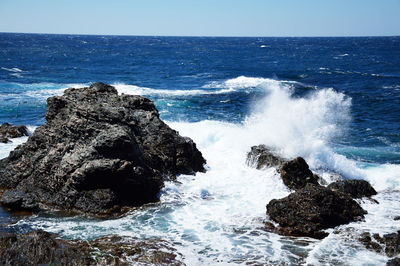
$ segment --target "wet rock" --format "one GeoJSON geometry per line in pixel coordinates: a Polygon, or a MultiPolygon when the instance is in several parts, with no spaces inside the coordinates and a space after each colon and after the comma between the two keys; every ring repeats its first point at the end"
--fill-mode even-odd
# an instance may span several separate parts
{"type": "Polygon", "coordinates": [[[400,220],[400,216],[397,216],[392,219],[396,221],[400,220]]]}
{"type": "Polygon", "coordinates": [[[319,230],[335,227],[339,225],[344,224],[361,219],[366,212],[351,198],[347,195],[342,193],[332,191],[322,186],[311,184],[307,184],[304,188],[300,189],[286,197],[281,199],[275,199],[270,201],[267,206],[267,213],[271,219],[280,224],[280,231],[288,235],[301,236],[307,236],[320,238],[327,235],[319,230]]]}
{"type": "Polygon", "coordinates": [[[387,266],[400,266],[400,258],[396,258],[389,260],[386,265],[387,266]]]}
{"type": "Polygon", "coordinates": [[[37,128],[27,142],[19,146],[6,158],[0,161],[0,186],[15,191],[2,197],[2,203],[11,208],[25,208],[24,203],[35,204],[42,208],[54,208],[69,211],[78,211],[95,214],[109,214],[111,210],[118,211],[120,206],[136,206],[157,200],[157,195],[165,179],[172,179],[181,174],[193,174],[204,169],[205,160],[193,141],[180,135],[159,119],[159,114],[152,101],[141,96],[119,95],[114,87],[101,83],[96,83],[89,87],[77,89],[72,88],[65,91],[63,96],[50,97],[47,101],[46,124],[37,128]]]}
{"type": "Polygon", "coordinates": [[[257,145],[259,146],[255,146],[251,147],[251,151],[247,154],[247,163],[249,166],[253,166],[259,169],[267,168],[272,167],[277,167],[279,166],[286,161],[286,160],[278,156],[272,152],[269,148],[264,145],[257,145]]]}
{"type": "Polygon", "coordinates": [[[379,234],[373,234],[372,239],[370,233],[366,232],[366,233],[361,234],[359,240],[366,248],[377,252],[380,253],[383,251],[387,256],[392,257],[396,256],[400,254],[400,230],[396,233],[386,234],[381,237],[379,234]]]}
{"type": "Polygon", "coordinates": [[[318,181],[319,177],[311,172],[308,165],[302,157],[298,157],[293,160],[283,163],[280,168],[280,172],[283,182],[288,188],[296,190],[304,187],[309,183],[313,184],[318,185],[318,181]]]}
{"type": "Polygon", "coordinates": [[[152,240],[140,241],[133,238],[114,236],[107,236],[91,241],[67,240],[59,239],[57,235],[40,230],[38,230],[19,236],[10,233],[0,232],[0,265],[138,265],[184,265],[180,260],[182,256],[166,242],[161,240],[152,240]]]}
{"type": "Polygon", "coordinates": [[[331,183],[328,187],[328,188],[334,191],[339,191],[343,193],[349,194],[351,197],[356,198],[369,197],[377,194],[377,193],[373,187],[367,181],[363,180],[340,180],[342,181],[338,181],[331,183]]]}
{"type": "Polygon", "coordinates": [[[89,246],[82,244],[78,245],[57,239],[52,234],[39,230],[18,237],[14,234],[6,233],[0,233],[0,260],[0,264],[3,265],[60,265],[92,265],[96,262],[89,257],[89,246]]]}
{"type": "Polygon", "coordinates": [[[152,240],[140,241],[136,239],[128,237],[122,237],[113,235],[103,237],[90,242],[90,245],[95,252],[91,252],[97,259],[108,265],[110,264],[127,265],[137,264],[144,265],[182,265],[184,264],[179,260],[182,259],[182,254],[177,253],[175,249],[171,248],[167,242],[160,240],[152,240]]]}
{"type": "Polygon", "coordinates": [[[24,193],[21,192],[16,190],[11,190],[4,192],[1,199],[2,205],[6,207],[7,208],[17,211],[34,211],[38,209],[38,204],[36,203],[24,193]]]}
{"type": "Polygon", "coordinates": [[[28,136],[28,129],[24,126],[23,125],[17,126],[10,125],[9,123],[2,123],[4,124],[0,125],[0,139],[15,138],[21,137],[24,136],[28,136]]]}

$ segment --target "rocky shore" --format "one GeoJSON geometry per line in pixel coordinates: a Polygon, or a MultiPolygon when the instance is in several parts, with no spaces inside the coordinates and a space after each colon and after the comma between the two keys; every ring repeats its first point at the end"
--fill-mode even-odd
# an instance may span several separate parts
{"type": "Polygon", "coordinates": [[[205,160],[193,141],[187,137],[183,137],[160,120],[158,111],[151,100],[140,96],[119,95],[114,87],[101,83],[95,83],[89,87],[77,89],[72,88],[65,91],[63,96],[50,97],[47,101],[46,124],[37,128],[27,142],[19,146],[6,158],[0,161],[0,187],[6,189],[1,199],[2,205],[12,210],[27,210],[34,211],[51,208],[69,211],[75,211],[98,215],[107,215],[120,212],[122,207],[139,205],[156,201],[165,179],[173,179],[180,174],[191,174],[204,171],[205,160]]]}

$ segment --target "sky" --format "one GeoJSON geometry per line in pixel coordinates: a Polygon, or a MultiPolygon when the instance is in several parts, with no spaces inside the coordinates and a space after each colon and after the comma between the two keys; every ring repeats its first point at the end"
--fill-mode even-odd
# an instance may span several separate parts
{"type": "Polygon", "coordinates": [[[46,33],[71,34],[128,35],[189,36],[387,36],[400,35],[400,0],[245,0],[90,0],[0,0],[0,32],[46,33]]]}

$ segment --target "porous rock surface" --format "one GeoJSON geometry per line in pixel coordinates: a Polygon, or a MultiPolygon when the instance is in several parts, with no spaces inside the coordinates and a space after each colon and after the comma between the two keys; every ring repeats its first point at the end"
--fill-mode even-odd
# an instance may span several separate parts
{"type": "Polygon", "coordinates": [[[343,193],[349,194],[351,197],[355,198],[370,197],[377,194],[376,190],[370,185],[370,183],[364,180],[341,180],[332,183],[328,185],[328,188],[335,191],[339,191],[343,193]]]}
{"type": "Polygon", "coordinates": [[[279,223],[281,232],[288,235],[301,236],[307,236],[321,238],[327,235],[320,230],[333,227],[353,221],[361,219],[366,212],[349,195],[333,191],[327,188],[318,185],[308,184],[304,188],[300,189],[281,199],[274,199],[269,202],[267,206],[267,213],[272,220],[279,223]]]}
{"type": "Polygon", "coordinates": [[[301,156],[294,159],[283,163],[280,168],[280,172],[283,183],[289,188],[295,190],[303,188],[309,183],[313,184],[318,185],[318,181],[319,177],[317,175],[313,174],[305,160],[301,156]]]}
{"type": "Polygon", "coordinates": [[[260,169],[272,167],[278,167],[283,163],[286,161],[286,160],[273,153],[271,149],[266,146],[261,144],[261,145],[256,146],[252,146],[250,151],[247,155],[247,163],[249,166],[253,166],[257,168],[255,169],[260,169]]]}
{"type": "Polygon", "coordinates": [[[47,101],[46,124],[37,128],[27,142],[19,146],[6,158],[0,161],[0,186],[9,190],[2,195],[2,204],[12,209],[34,209],[46,207],[97,214],[105,214],[122,206],[135,206],[148,202],[155,201],[165,179],[181,174],[193,174],[204,169],[205,160],[193,141],[181,136],[162,121],[156,108],[151,100],[140,96],[126,95],[119,95],[114,87],[101,83],[95,83],[89,87],[77,89],[71,88],[66,90],[63,96],[50,97],[47,101]]]}
{"type": "Polygon", "coordinates": [[[10,142],[9,138],[16,138],[24,136],[28,136],[28,130],[25,126],[21,125],[17,126],[10,125],[9,123],[2,123],[4,124],[0,125],[0,142],[2,143],[6,143],[10,142]]]}
{"type": "Polygon", "coordinates": [[[66,240],[60,239],[57,235],[40,230],[36,230],[22,235],[17,235],[12,233],[0,232],[0,265],[96,265],[184,265],[180,260],[182,256],[166,242],[162,240],[151,240],[139,241],[133,238],[116,236],[114,235],[102,237],[91,241],[73,240],[66,240]]]}

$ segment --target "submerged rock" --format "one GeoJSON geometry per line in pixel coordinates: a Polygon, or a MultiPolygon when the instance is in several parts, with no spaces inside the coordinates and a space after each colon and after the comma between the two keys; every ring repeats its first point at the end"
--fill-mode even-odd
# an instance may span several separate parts
{"type": "Polygon", "coordinates": [[[279,166],[286,161],[286,160],[274,154],[269,148],[264,145],[257,145],[259,146],[255,146],[251,147],[251,151],[247,154],[247,163],[249,166],[253,166],[257,168],[257,169],[261,169],[271,167],[277,167],[279,166]]]}
{"type": "Polygon", "coordinates": [[[46,124],[37,128],[27,142],[19,146],[6,158],[0,161],[0,186],[12,190],[3,195],[2,202],[7,208],[16,209],[30,207],[54,207],[58,209],[80,211],[96,214],[107,214],[111,210],[117,211],[120,206],[134,206],[157,200],[157,194],[162,186],[164,178],[172,178],[180,174],[193,174],[204,169],[205,161],[192,139],[182,137],[174,130],[160,120],[158,111],[151,100],[140,96],[119,95],[114,87],[101,83],[95,83],[89,87],[78,89],[67,89],[63,96],[51,97],[47,100],[46,124]]]}
{"type": "Polygon", "coordinates": [[[280,172],[283,182],[288,188],[296,190],[304,187],[309,183],[313,184],[318,185],[318,181],[319,177],[311,172],[308,165],[302,157],[298,157],[290,161],[283,163],[280,168],[280,172]]]}
{"type": "Polygon", "coordinates": [[[169,247],[168,243],[161,240],[153,240],[139,241],[130,237],[107,236],[91,241],[65,240],[59,239],[56,235],[41,230],[37,230],[20,236],[10,233],[0,232],[0,264],[3,265],[130,265],[134,264],[149,265],[184,265],[180,260],[181,255],[177,253],[175,249],[169,247]]]}
{"type": "Polygon", "coordinates": [[[377,194],[377,193],[374,188],[370,185],[370,183],[364,180],[342,180],[340,181],[334,182],[328,185],[328,188],[335,191],[339,191],[343,193],[349,194],[351,197],[356,198],[369,197],[377,194]]]}
{"type": "Polygon", "coordinates": [[[322,186],[311,184],[307,184],[304,188],[300,189],[286,197],[281,199],[274,199],[269,202],[267,206],[267,213],[271,219],[280,225],[280,231],[288,235],[301,236],[307,236],[320,238],[327,235],[319,230],[335,227],[339,225],[344,224],[361,219],[366,212],[360,206],[360,205],[347,195],[342,193],[335,192],[322,186]]]}
{"type": "Polygon", "coordinates": [[[387,256],[392,257],[396,256],[400,254],[400,230],[396,233],[386,234],[381,237],[379,234],[373,234],[371,238],[371,233],[367,232],[363,233],[360,237],[359,240],[366,248],[377,252],[380,253],[383,251],[387,256]]]}
{"type": "Polygon", "coordinates": [[[26,136],[28,136],[28,129],[24,126],[23,125],[17,126],[10,125],[9,123],[2,123],[4,124],[0,125],[0,142],[5,143],[10,142],[9,138],[16,138],[26,136]]]}

